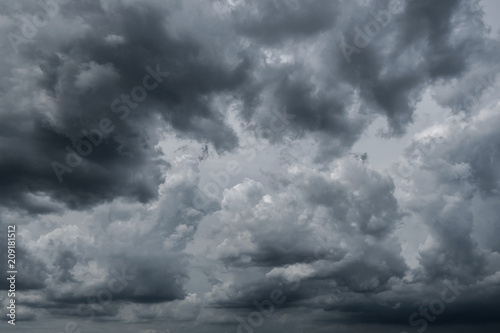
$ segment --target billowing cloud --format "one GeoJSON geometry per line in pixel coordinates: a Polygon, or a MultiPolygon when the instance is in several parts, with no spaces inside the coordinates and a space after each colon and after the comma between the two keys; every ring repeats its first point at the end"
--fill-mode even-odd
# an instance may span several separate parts
{"type": "MultiPolygon", "coordinates": [[[[17,225],[16,256],[19,329],[29,332],[80,329],[150,333],[243,331],[374,332],[422,330],[433,325],[434,331],[476,330],[497,331],[500,257],[497,236],[499,229],[499,114],[497,82],[499,41],[488,21],[496,5],[482,0],[282,1],[213,0],[204,2],[171,0],[119,1],[8,1],[0,9],[3,57],[0,61],[0,226],[17,225]]],[[[0,249],[9,245],[6,233],[0,233],[0,249]]],[[[4,292],[0,301],[5,308],[10,302],[4,292]]],[[[4,279],[0,289],[8,290],[11,283],[4,279]]]]}

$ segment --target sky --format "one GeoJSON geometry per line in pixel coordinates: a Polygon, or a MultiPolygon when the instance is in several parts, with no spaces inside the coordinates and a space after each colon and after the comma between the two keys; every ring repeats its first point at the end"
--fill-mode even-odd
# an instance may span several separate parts
{"type": "Polygon", "coordinates": [[[500,46],[500,2],[493,0],[355,0],[351,1],[279,0],[121,0],[6,0],[0,8],[0,197],[0,227],[2,332],[81,333],[148,333],[389,332],[400,333],[497,332],[500,328],[500,204],[500,92],[498,81],[500,46]],[[8,237],[8,226],[16,226],[15,296],[9,296],[8,237]],[[15,298],[15,327],[7,311],[15,298]]]}

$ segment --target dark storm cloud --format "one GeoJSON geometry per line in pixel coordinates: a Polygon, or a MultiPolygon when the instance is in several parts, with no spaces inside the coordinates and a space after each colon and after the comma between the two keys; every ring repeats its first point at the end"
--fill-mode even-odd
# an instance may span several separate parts
{"type": "MultiPolygon", "coordinates": [[[[42,253],[54,256],[54,258],[44,258],[34,251],[20,252],[19,257],[24,263],[17,268],[23,272],[19,274],[19,290],[36,290],[36,298],[27,297],[23,305],[32,309],[44,309],[50,313],[57,315],[84,317],[93,315],[99,317],[116,315],[119,307],[130,302],[141,304],[160,303],[183,299],[186,295],[183,286],[188,278],[185,268],[187,259],[185,255],[178,253],[166,255],[153,253],[156,246],[138,247],[133,251],[122,250],[120,254],[106,254],[105,245],[98,241],[93,243],[88,240],[74,244],[66,244],[62,242],[50,241],[58,250],[39,247],[42,253]],[[98,276],[91,272],[97,265],[101,266],[98,276]],[[46,270],[46,266],[53,267],[50,272],[46,270]],[[73,253],[77,247],[79,254],[73,253]],[[101,249],[102,254],[97,251],[97,247],[101,249]],[[85,272],[80,270],[85,266],[85,272]]],[[[149,242],[155,242],[152,236],[148,234],[149,242]]]]}
{"type": "MultiPolygon", "coordinates": [[[[146,101],[129,119],[140,122],[142,118],[155,112],[159,114],[176,129],[187,133],[199,139],[209,139],[219,151],[233,148],[237,141],[232,130],[225,126],[222,115],[208,105],[210,95],[234,88],[244,80],[248,64],[243,61],[235,69],[220,65],[204,54],[203,45],[187,32],[181,36],[175,36],[170,25],[171,15],[170,10],[154,4],[128,5],[117,4],[112,10],[115,14],[108,20],[109,13],[101,13],[102,9],[95,3],[96,8],[83,15],[86,23],[98,27],[71,41],[66,45],[61,46],[61,51],[75,62],[68,70],[73,71],[85,64],[95,62],[100,65],[111,66],[120,78],[112,86],[103,81],[103,87],[93,87],[92,91],[83,94],[71,86],[72,82],[68,79],[70,86],[61,92],[62,106],[67,110],[75,108],[82,110],[77,115],[85,112],[85,121],[93,120],[90,114],[94,113],[99,117],[105,111],[109,111],[109,106],[120,93],[128,93],[133,86],[141,83],[146,75],[145,68],[149,66],[171,74],[170,78],[163,81],[149,93],[146,101]],[[124,40],[114,44],[106,40],[111,34],[124,40]],[[206,127],[200,126],[199,122],[206,122],[206,127]],[[224,138],[218,137],[219,132],[224,138]]],[[[75,124],[75,119],[67,112],[61,112],[62,116],[68,117],[66,123],[75,124]]],[[[126,103],[122,101],[116,104],[120,110],[126,103]]],[[[73,73],[67,73],[72,77],[73,73]]]]}
{"type": "Polygon", "coordinates": [[[338,3],[334,1],[326,3],[319,3],[315,1],[290,1],[286,2],[268,1],[260,1],[256,2],[245,2],[244,7],[235,12],[233,18],[234,25],[237,32],[255,39],[265,44],[274,44],[292,38],[301,38],[315,35],[327,29],[334,24],[337,13],[338,3]]]}
{"type": "Polygon", "coordinates": [[[67,152],[66,147],[71,147],[72,143],[67,137],[50,125],[41,121],[34,115],[32,120],[24,119],[17,123],[26,130],[16,128],[11,131],[3,132],[2,149],[9,152],[1,162],[2,180],[5,191],[1,194],[4,205],[24,209],[31,213],[45,213],[61,211],[61,207],[49,201],[38,200],[29,194],[48,196],[57,201],[64,202],[70,209],[82,209],[100,202],[112,200],[118,195],[137,199],[141,202],[145,202],[156,196],[157,184],[161,181],[162,177],[158,167],[166,164],[158,160],[158,152],[147,146],[138,151],[132,150],[133,157],[119,153],[120,143],[111,138],[107,139],[79,166],[70,173],[65,173],[63,182],[59,182],[52,166],[53,161],[65,162],[67,152]],[[18,141],[21,134],[24,139],[20,142],[18,141]],[[25,136],[28,130],[30,136],[25,136]]]}
{"type": "MultiPolygon", "coordinates": [[[[260,129],[269,131],[271,115],[270,110],[279,109],[291,116],[286,129],[267,138],[273,143],[286,137],[299,138],[310,134],[319,141],[317,161],[324,162],[346,152],[376,115],[384,115],[388,123],[387,136],[402,135],[413,121],[413,113],[426,88],[448,87],[451,83],[460,82],[463,86],[481,68],[497,68],[495,57],[499,49],[498,41],[488,38],[488,29],[481,20],[482,12],[478,2],[442,1],[437,5],[431,1],[379,1],[368,4],[351,2],[321,4],[321,10],[316,4],[267,2],[245,3],[233,6],[229,17],[238,35],[250,45],[246,48],[255,60],[254,81],[245,87],[243,116],[260,129]],[[358,50],[346,58],[343,42],[358,50]],[[315,36],[315,43],[311,42],[310,36],[315,36]],[[292,60],[275,60],[288,57],[292,60]]],[[[462,90],[453,91],[453,96],[461,96],[462,90]]]]}
{"type": "MultiPolygon", "coordinates": [[[[150,322],[165,320],[210,324],[235,323],[234,313],[243,316],[255,310],[254,301],[265,301],[276,288],[282,289],[287,301],[280,305],[319,331],[322,322],[352,325],[356,323],[406,325],[411,314],[441,295],[444,282],[456,282],[462,293],[433,324],[443,325],[497,322],[499,270],[498,215],[500,146],[498,108],[477,114],[478,104],[467,103],[472,90],[478,100],[488,88],[473,83],[490,72],[488,84],[495,83],[499,45],[490,35],[478,1],[403,0],[395,10],[391,1],[256,1],[232,1],[217,14],[209,1],[70,1],[44,26],[0,61],[0,170],[2,218],[23,226],[23,244],[19,246],[19,283],[28,320],[39,316],[92,317],[101,322],[150,322]],[[389,124],[384,136],[401,136],[413,122],[415,107],[427,90],[439,104],[457,112],[464,108],[467,119],[445,123],[415,137],[402,159],[414,167],[410,174],[386,174],[371,167],[366,154],[352,158],[350,150],[370,124],[380,115],[389,124]],[[262,154],[263,168],[229,179],[203,209],[196,205],[201,179],[211,177],[225,158],[241,158],[239,152],[263,138],[272,156],[276,145],[287,145],[295,159],[278,169],[262,154]],[[203,150],[176,149],[165,138],[203,145],[203,150]],[[82,153],[82,139],[92,141],[92,152],[79,161],[75,151],[82,153]],[[108,291],[113,297],[111,304],[91,304],[108,291]],[[413,235],[406,228],[410,220],[421,235],[413,235]],[[428,150],[428,137],[446,137],[439,140],[428,150]],[[315,153],[304,146],[314,141],[315,153]],[[84,130],[94,136],[84,139],[84,130]]],[[[34,0],[0,8],[4,28],[22,35],[25,21],[13,11],[21,11],[30,18],[40,7],[34,0]]],[[[8,37],[2,44],[4,50],[12,51],[8,37]]]]}
{"type": "MultiPolygon", "coordinates": [[[[10,194],[2,199],[3,205],[23,208],[32,214],[58,211],[61,207],[46,201],[42,204],[27,195],[46,196],[73,209],[81,209],[118,197],[126,197],[144,202],[156,198],[162,171],[161,152],[153,148],[160,138],[156,134],[144,139],[143,128],[149,133],[170,126],[180,135],[211,143],[219,153],[238,147],[238,138],[227,121],[228,105],[215,100],[219,96],[229,96],[243,102],[241,113],[250,129],[258,128],[257,135],[269,125],[272,110],[281,110],[290,116],[284,130],[269,139],[276,142],[287,136],[297,138],[312,134],[319,142],[317,162],[326,161],[349,150],[376,113],[387,116],[391,134],[402,134],[412,121],[414,106],[427,86],[465,76],[476,58],[485,65],[492,63],[497,44],[486,37],[480,9],[475,2],[444,1],[437,5],[430,1],[402,1],[401,12],[393,13],[367,47],[351,55],[352,62],[347,64],[340,45],[341,40],[355,45],[356,28],[364,29],[374,19],[370,11],[381,13],[390,7],[389,1],[377,2],[372,9],[353,2],[323,4],[300,2],[295,3],[263,2],[236,4],[226,18],[215,21],[209,12],[190,26],[177,19],[191,10],[191,3],[148,1],[140,4],[109,2],[72,2],[60,6],[58,14],[28,42],[19,45],[20,59],[4,61],[2,108],[12,110],[2,115],[3,157],[0,167],[10,194]],[[113,131],[73,172],[65,171],[63,183],[57,184],[52,162],[64,163],[67,145],[76,149],[83,130],[96,129],[103,116],[112,120],[113,131]],[[140,103],[135,103],[133,87],[143,84],[147,67],[166,74],[140,103]],[[267,52],[292,54],[293,61],[281,64],[266,64],[267,52]],[[130,175],[135,172],[140,174],[135,182],[130,175]],[[358,114],[352,111],[357,102],[360,108],[358,114]],[[23,103],[17,102],[28,97],[32,99],[23,103]],[[308,48],[316,51],[308,55],[308,48]]],[[[30,17],[37,11],[37,4],[29,1],[17,8],[30,17]]],[[[9,23],[15,33],[21,34],[24,20],[14,19],[9,23]]],[[[6,6],[6,15],[15,11],[6,6]]]]}
{"type": "Polygon", "coordinates": [[[390,291],[377,295],[363,295],[345,294],[344,301],[327,306],[326,311],[343,314],[327,320],[349,323],[392,324],[405,324],[408,329],[419,329],[431,327],[445,327],[451,324],[484,324],[497,322],[498,318],[493,309],[497,306],[498,300],[491,296],[491,293],[498,293],[498,286],[485,287],[483,286],[459,287],[449,282],[447,283],[429,284],[425,288],[419,287],[412,290],[408,287],[401,287],[399,294],[390,291]],[[419,297],[414,297],[413,293],[419,293],[419,297]],[[438,311],[431,311],[430,308],[439,309],[438,311]]]}
{"type": "MultiPolygon", "coordinates": [[[[341,52],[336,58],[342,81],[350,82],[354,89],[359,89],[366,106],[386,115],[392,134],[401,134],[405,132],[405,127],[412,122],[415,104],[421,97],[423,90],[430,85],[439,82],[438,86],[453,78],[459,79],[470,70],[475,58],[483,65],[497,67],[493,57],[498,51],[498,43],[486,36],[487,29],[480,19],[482,14],[476,2],[464,2],[451,0],[438,3],[430,1],[405,1],[404,13],[393,14],[386,27],[382,27],[378,37],[368,38],[369,44],[358,54],[354,53],[351,57],[352,63],[347,66],[341,52]],[[460,20],[467,23],[456,24],[460,20]]],[[[354,28],[364,29],[371,18],[366,16],[352,21],[346,29],[345,40],[355,45],[356,38],[363,40],[354,28]]],[[[390,6],[384,1],[373,11],[384,10],[390,6]]]]}
{"type": "MultiPolygon", "coordinates": [[[[61,208],[49,203],[38,204],[28,194],[47,195],[55,201],[62,202],[72,209],[81,209],[121,196],[146,202],[156,197],[158,186],[163,180],[161,173],[167,165],[159,160],[162,152],[153,148],[159,137],[144,137],[144,128],[149,134],[154,127],[164,128],[157,120],[158,116],[180,133],[198,140],[211,142],[219,153],[237,146],[237,139],[233,131],[226,124],[223,114],[210,105],[211,95],[233,90],[245,80],[250,63],[242,58],[235,66],[220,64],[205,54],[204,46],[186,31],[180,36],[174,35],[170,21],[170,10],[152,2],[128,5],[116,3],[105,8],[98,2],[89,3],[73,2],[61,8],[60,16],[53,18],[64,26],[78,17],[80,24],[68,39],[63,30],[59,41],[42,28],[33,40],[19,47],[22,57],[15,65],[18,71],[28,70],[37,72],[22,79],[13,72],[3,80],[30,80],[21,87],[10,86],[8,93],[3,96],[2,106],[10,111],[2,115],[2,142],[3,158],[0,166],[5,186],[3,205],[24,209],[31,213],[45,213],[57,211],[61,208]],[[110,118],[112,131],[80,165],[69,171],[62,166],[67,164],[67,146],[77,150],[80,139],[85,139],[82,132],[98,129],[103,118],[110,118]],[[154,87],[139,104],[134,97],[134,88],[145,83],[154,87]],[[33,102],[18,104],[19,99],[41,93],[49,103],[42,105],[33,102]],[[53,161],[60,163],[54,170],[53,161]]],[[[24,8],[28,14],[31,7],[24,8]]]]}
{"type": "MultiPolygon", "coordinates": [[[[144,256],[128,257],[121,256],[114,258],[108,258],[111,266],[108,271],[103,283],[99,283],[88,287],[79,288],[71,292],[61,292],[55,289],[48,291],[48,300],[53,302],[75,304],[85,302],[88,297],[95,297],[100,295],[102,291],[110,290],[113,295],[113,300],[125,300],[140,303],[156,303],[181,299],[185,296],[182,284],[187,278],[186,274],[181,267],[182,255],[177,258],[165,256],[158,256],[150,257],[146,261],[144,256]],[[120,289],[120,283],[124,287],[120,289]],[[114,290],[123,289],[118,292],[114,290]]],[[[60,282],[77,282],[73,280],[60,280],[60,282]]]]}
{"type": "MultiPolygon", "coordinates": [[[[40,216],[38,222],[26,217],[26,223],[21,229],[36,236],[30,241],[26,239],[18,240],[28,248],[19,247],[19,288],[25,292],[23,306],[34,311],[42,309],[49,314],[87,319],[92,317],[104,321],[119,315],[121,307],[178,302],[196,303],[185,290],[185,284],[189,280],[188,267],[190,256],[183,251],[196,232],[199,221],[214,209],[213,204],[206,204],[207,213],[198,210],[192,205],[199,179],[196,169],[200,159],[194,157],[177,158],[167,173],[171,176],[166,181],[159,200],[149,208],[140,203],[135,203],[115,201],[101,205],[93,211],[81,212],[70,218],[64,214],[64,222],[58,224],[56,215],[40,216]]],[[[183,314],[172,314],[176,318],[183,314]]]]}

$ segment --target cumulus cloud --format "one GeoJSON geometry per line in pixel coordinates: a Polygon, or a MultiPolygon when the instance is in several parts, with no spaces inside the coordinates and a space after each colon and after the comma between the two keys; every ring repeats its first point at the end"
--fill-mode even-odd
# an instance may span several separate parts
{"type": "MultiPolygon", "coordinates": [[[[253,297],[266,294],[272,286],[282,280],[288,283],[304,281],[307,289],[296,295],[295,300],[314,298],[318,294],[312,291],[316,283],[323,286],[328,280],[331,286],[357,292],[383,290],[391,278],[401,279],[407,270],[398,242],[391,236],[403,216],[393,195],[394,187],[390,178],[382,176],[365,164],[351,158],[339,162],[336,168],[328,172],[293,166],[285,174],[275,175],[281,185],[276,188],[266,188],[260,183],[248,179],[225,191],[212,233],[208,256],[236,270],[235,276],[231,277],[231,283],[217,283],[209,296],[211,302],[251,303],[253,297]]],[[[321,289],[321,293],[329,292],[321,289]]]]}
{"type": "Polygon", "coordinates": [[[407,195],[406,206],[424,222],[429,229],[430,233],[425,244],[422,244],[419,254],[424,276],[431,279],[447,277],[459,278],[466,283],[476,282],[495,272],[495,268],[490,266],[497,250],[483,233],[477,231],[492,227],[491,221],[498,213],[496,206],[490,204],[498,197],[497,171],[494,166],[498,157],[498,138],[495,127],[498,123],[498,105],[490,109],[485,109],[472,117],[463,119],[457,117],[451,118],[443,124],[427,130],[419,134],[408,148],[406,162],[411,168],[410,173],[401,173],[406,177],[401,180],[406,183],[402,189],[407,195]]]}

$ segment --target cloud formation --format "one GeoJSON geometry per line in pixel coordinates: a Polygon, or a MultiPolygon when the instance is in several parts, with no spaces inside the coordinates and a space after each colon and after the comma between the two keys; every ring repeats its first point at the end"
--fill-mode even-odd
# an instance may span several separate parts
{"type": "MultiPolygon", "coordinates": [[[[432,329],[441,333],[462,329],[496,331],[499,288],[500,250],[496,236],[499,229],[499,110],[497,84],[499,41],[486,21],[484,1],[441,0],[317,1],[246,1],[242,0],[184,1],[25,1],[7,1],[0,11],[3,56],[0,65],[0,226],[17,225],[19,321],[25,330],[63,331],[66,324],[115,332],[163,333],[181,331],[219,332],[223,330],[384,332],[432,329]],[[378,155],[390,157],[383,167],[373,162],[378,155]]],[[[7,249],[7,236],[0,233],[0,248],[7,249]]],[[[0,299],[7,306],[5,294],[0,299]]]]}

